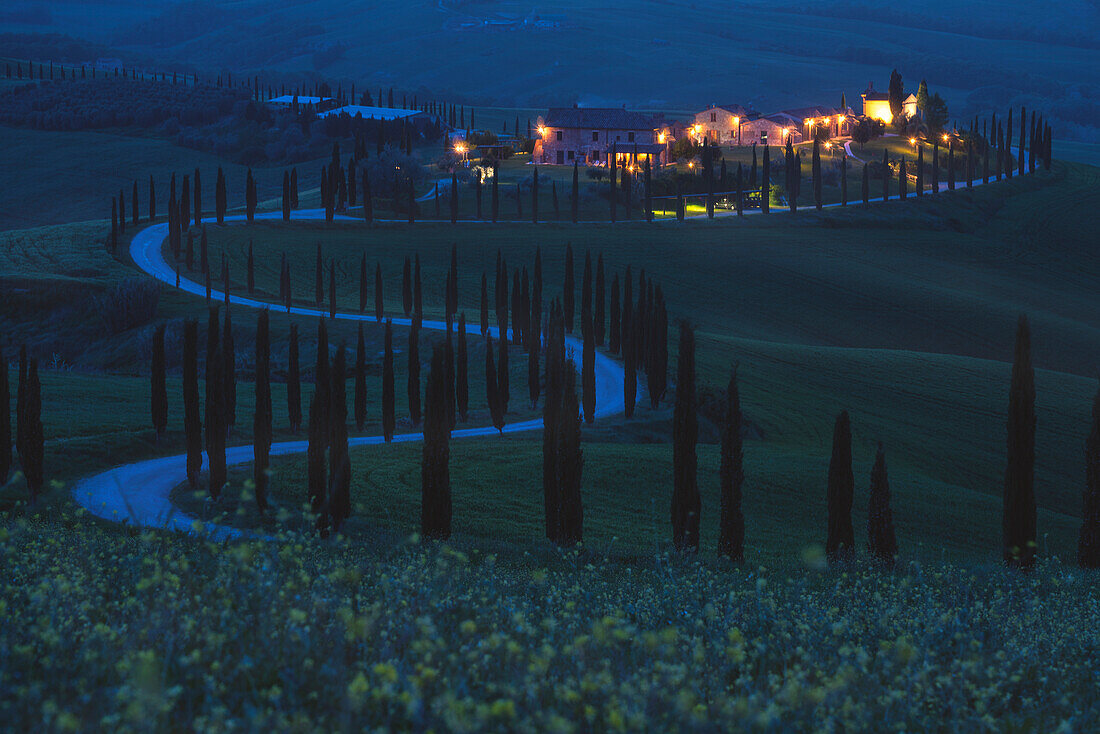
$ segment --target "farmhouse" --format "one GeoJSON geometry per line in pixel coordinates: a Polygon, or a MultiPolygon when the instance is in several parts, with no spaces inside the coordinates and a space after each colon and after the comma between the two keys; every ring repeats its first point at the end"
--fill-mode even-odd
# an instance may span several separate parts
{"type": "Polygon", "coordinates": [[[654,166],[667,163],[667,146],[671,140],[667,126],[661,118],[620,108],[575,108],[552,108],[538,119],[538,133],[532,157],[533,162],[543,164],[570,165],[575,161],[587,165],[607,165],[610,155],[616,155],[618,160],[639,163],[649,160],[654,166]]]}
{"type": "Polygon", "coordinates": [[[742,122],[748,119],[754,112],[750,109],[738,104],[725,104],[723,105],[712,105],[705,110],[695,114],[692,130],[692,137],[698,142],[706,140],[713,144],[737,145],[741,144],[741,128],[742,122]]]}
{"type": "Polygon", "coordinates": [[[802,126],[801,121],[785,113],[777,113],[765,116],[753,113],[741,123],[741,145],[748,145],[758,144],[762,145],[779,146],[785,145],[788,138],[795,144],[802,142],[802,126]]]}
{"type": "MultiPolygon", "coordinates": [[[[869,82],[868,89],[861,94],[863,101],[863,116],[889,124],[893,122],[893,113],[890,106],[888,93],[876,92],[873,88],[873,82],[869,82]]],[[[903,101],[903,112],[909,117],[918,117],[917,99],[915,95],[909,94],[903,101]]]]}

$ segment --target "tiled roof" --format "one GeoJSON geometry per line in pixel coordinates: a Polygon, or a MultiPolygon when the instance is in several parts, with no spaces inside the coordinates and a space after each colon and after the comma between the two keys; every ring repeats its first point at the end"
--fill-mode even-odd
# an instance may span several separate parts
{"type": "Polygon", "coordinates": [[[733,104],[727,104],[715,105],[711,108],[721,109],[728,112],[733,115],[740,117],[744,117],[752,113],[752,110],[734,102],[733,104]]]}
{"type": "Polygon", "coordinates": [[[550,108],[545,118],[545,125],[552,128],[647,130],[655,129],[662,123],[659,119],[651,115],[618,108],[550,108]]]}

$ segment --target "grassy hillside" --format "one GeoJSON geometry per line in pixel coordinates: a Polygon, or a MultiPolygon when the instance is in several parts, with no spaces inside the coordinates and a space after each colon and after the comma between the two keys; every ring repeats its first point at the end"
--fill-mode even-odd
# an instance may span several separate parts
{"type": "Polygon", "coordinates": [[[576,101],[592,104],[701,109],[708,103],[735,101],[769,110],[812,104],[838,104],[842,92],[854,103],[870,79],[884,89],[891,69],[898,68],[914,90],[921,76],[943,93],[957,118],[1010,104],[1046,107],[1071,137],[1096,140],[1096,38],[1100,36],[1100,17],[1095,4],[1081,0],[1042,8],[1020,0],[961,4],[939,0],[914,7],[888,6],[852,0],[749,2],[732,7],[712,1],[614,0],[596,5],[580,0],[566,0],[544,8],[515,0],[445,3],[428,1],[372,7],[370,13],[348,0],[321,3],[217,2],[210,0],[189,5],[120,7],[115,2],[53,3],[49,23],[12,22],[12,30],[63,32],[104,42],[135,56],[216,69],[284,71],[298,76],[302,69],[314,69],[323,76],[355,79],[362,85],[420,89],[481,104],[515,104],[539,108],[576,101]],[[550,25],[517,26],[532,11],[548,17],[550,25]],[[622,33],[606,33],[609,17],[622,22],[622,33]],[[386,28],[385,39],[363,42],[380,28],[386,28]],[[718,70],[733,71],[736,81],[728,82],[718,70]]]}

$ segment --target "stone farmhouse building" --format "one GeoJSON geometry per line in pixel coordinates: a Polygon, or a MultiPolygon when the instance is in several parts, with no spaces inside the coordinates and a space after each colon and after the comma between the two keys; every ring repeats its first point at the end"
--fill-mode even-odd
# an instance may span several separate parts
{"type": "Polygon", "coordinates": [[[660,117],[618,108],[583,108],[575,106],[571,108],[550,108],[547,114],[538,118],[537,136],[532,157],[533,163],[559,165],[607,165],[611,156],[615,155],[618,163],[642,165],[648,159],[654,167],[668,162],[668,147],[672,139],[669,127],[660,117]]]}
{"type": "Polygon", "coordinates": [[[786,110],[767,115],[763,115],[739,105],[723,105],[711,107],[695,115],[695,122],[691,130],[692,137],[698,142],[706,141],[724,145],[751,145],[756,144],[785,145],[788,136],[795,144],[811,140],[815,133],[825,128],[829,137],[849,135],[855,116],[853,110],[815,106],[786,110]]]}
{"type": "MultiPolygon", "coordinates": [[[[863,102],[863,116],[880,121],[886,124],[891,124],[893,120],[893,113],[890,106],[888,93],[876,92],[873,88],[873,82],[870,82],[867,90],[861,94],[863,102]]],[[[908,117],[913,118],[918,116],[917,100],[915,94],[909,94],[903,101],[903,111],[908,117]]]]}
{"type": "Polygon", "coordinates": [[[706,140],[712,144],[725,145],[741,145],[741,126],[743,122],[748,120],[750,116],[759,116],[754,111],[739,104],[725,104],[723,105],[713,105],[701,112],[695,114],[692,129],[692,136],[699,141],[706,140]]]}

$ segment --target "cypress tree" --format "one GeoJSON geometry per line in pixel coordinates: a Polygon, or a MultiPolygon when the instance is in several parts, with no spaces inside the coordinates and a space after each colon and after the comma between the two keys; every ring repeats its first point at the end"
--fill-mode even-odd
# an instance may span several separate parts
{"type": "Polygon", "coordinates": [[[528,350],[528,376],[529,397],[532,408],[536,407],[541,390],[539,361],[541,350],[538,344],[536,344],[528,350]]]}
{"type": "MultiPolygon", "coordinates": [[[[765,145],[763,154],[761,182],[761,213],[768,214],[770,210],[770,161],[769,146],[765,145]]],[[[755,146],[754,149],[754,163],[753,168],[755,173],[755,146]]]]}
{"type": "Polygon", "coordinates": [[[447,418],[450,428],[453,429],[456,423],[455,416],[455,408],[456,394],[455,385],[456,381],[455,372],[455,355],[453,329],[453,319],[447,317],[446,324],[444,361],[445,377],[445,393],[447,418]]]}
{"type": "Polygon", "coordinates": [[[621,313],[619,297],[619,282],[618,275],[616,272],[612,278],[610,302],[609,325],[609,340],[608,349],[613,354],[619,353],[621,348],[621,313]]]}
{"type": "Polygon", "coordinates": [[[487,275],[483,272],[481,282],[480,313],[480,332],[483,337],[488,331],[489,326],[488,313],[487,275]]]}
{"type": "Polygon", "coordinates": [[[578,162],[575,160],[572,178],[572,186],[570,204],[571,202],[571,220],[575,225],[578,221],[579,205],[579,187],[578,162]]]}
{"type": "MultiPolygon", "coordinates": [[[[1093,400],[1091,429],[1086,442],[1085,454],[1086,464],[1086,483],[1083,499],[1082,525],[1079,534],[1077,550],[1077,564],[1084,568],[1100,568],[1100,389],[1093,400]]],[[[0,369],[5,369],[7,365],[0,365],[0,369]]]]}
{"type": "Polygon", "coordinates": [[[594,331],[590,309],[582,307],[582,333],[583,337],[582,354],[582,403],[585,422],[591,424],[595,418],[596,397],[595,386],[595,350],[594,331]]]}
{"type": "Polygon", "coordinates": [[[366,254],[362,253],[359,271],[359,312],[364,313],[368,299],[367,272],[367,267],[366,254]]]}
{"type": "Polygon", "coordinates": [[[1017,151],[1018,165],[1018,175],[1024,176],[1025,161],[1026,133],[1025,125],[1027,120],[1026,113],[1026,108],[1021,107],[1020,116],[1020,125],[1018,147],[1017,151]]]}
{"type": "Polygon", "coordinates": [[[225,359],[219,344],[219,318],[217,306],[211,306],[207,334],[205,401],[205,446],[207,454],[209,473],[209,491],[212,498],[216,500],[225,484],[227,476],[225,452],[226,434],[225,411],[225,386],[224,365],[225,359]]]}
{"type": "Polygon", "coordinates": [[[282,186],[282,217],[284,222],[289,222],[291,212],[290,189],[290,183],[289,172],[284,170],[282,186]]]}
{"type": "Polygon", "coordinates": [[[889,198],[889,185],[891,174],[888,157],[888,151],[884,149],[883,153],[882,168],[882,181],[883,201],[887,201],[889,198]]]}
{"type": "Polygon", "coordinates": [[[455,395],[458,414],[464,423],[468,417],[469,405],[468,360],[466,322],[464,312],[459,315],[457,342],[457,350],[455,370],[455,395]]]}
{"type": "Polygon", "coordinates": [[[502,434],[504,423],[504,411],[502,405],[498,381],[498,374],[493,355],[493,345],[491,335],[486,335],[486,358],[485,363],[486,377],[485,375],[487,400],[493,426],[502,434]]]}
{"type": "Polygon", "coordinates": [[[331,405],[331,392],[328,356],[328,340],[326,323],[322,317],[319,321],[316,370],[314,374],[315,388],[310,402],[309,415],[307,457],[308,492],[311,510],[317,514],[322,513],[326,498],[327,476],[325,459],[331,432],[328,413],[331,405]]]}
{"type": "Polygon", "coordinates": [[[348,443],[346,392],[346,347],[341,343],[332,365],[329,414],[330,418],[329,481],[326,503],[326,508],[332,520],[333,529],[338,532],[351,513],[350,489],[351,471],[348,443]]]}
{"type": "Polygon", "coordinates": [[[407,396],[411,423],[415,428],[421,421],[420,397],[420,370],[419,347],[419,325],[414,322],[411,326],[409,334],[408,355],[407,396]]]}
{"type": "Polygon", "coordinates": [[[742,510],[743,462],[743,453],[741,429],[742,419],[736,366],[731,374],[725,395],[724,420],[722,427],[720,453],[720,519],[718,552],[736,563],[744,562],[744,518],[742,510]]]}
{"type": "Polygon", "coordinates": [[[421,531],[426,538],[445,539],[450,538],[452,509],[449,475],[449,441],[450,435],[445,406],[445,380],[442,349],[437,345],[433,351],[427,383],[424,439],[422,448],[421,531]]]}
{"type": "Polygon", "coordinates": [[[1026,316],[1020,315],[1018,323],[1007,423],[1007,460],[1004,484],[1003,519],[1003,557],[1006,564],[1025,569],[1034,566],[1036,555],[1036,506],[1034,489],[1035,439],[1036,426],[1034,373],[1031,360],[1029,324],[1026,316]]]}
{"type": "Polygon", "coordinates": [[[565,255],[565,267],[563,291],[563,307],[564,325],[566,333],[573,333],[575,286],[574,277],[574,263],[571,243],[567,243],[565,255]]]}
{"type": "Polygon", "coordinates": [[[294,322],[290,324],[287,379],[288,415],[290,430],[295,434],[301,429],[302,419],[300,370],[298,328],[294,322]]]}
{"type": "Polygon", "coordinates": [[[592,263],[590,254],[590,250],[585,250],[585,261],[582,279],[581,310],[582,320],[582,329],[591,324],[585,324],[585,320],[591,321],[592,315],[592,290],[593,282],[592,263]]]}
{"type": "Polygon", "coordinates": [[[508,341],[501,339],[499,343],[498,374],[497,382],[498,392],[498,401],[502,414],[506,414],[508,410],[508,405],[510,401],[509,372],[509,364],[508,341]]]}
{"type": "Polygon", "coordinates": [[[380,323],[384,315],[384,302],[382,276],[380,261],[376,262],[375,279],[375,311],[376,321],[380,323]]]}
{"type": "Polygon", "coordinates": [[[496,223],[498,219],[499,211],[498,173],[498,166],[494,160],[492,169],[493,171],[491,189],[491,222],[496,223]]]}
{"type": "Polygon", "coordinates": [[[507,268],[505,260],[498,256],[498,269],[495,289],[498,332],[498,339],[507,342],[508,338],[508,287],[507,268]]]}
{"type": "Polygon", "coordinates": [[[862,168],[862,185],[861,189],[863,204],[868,207],[869,203],[869,166],[865,163],[862,168]]]}
{"type": "MultiPolygon", "coordinates": [[[[165,347],[165,327],[162,323],[156,327],[153,339],[150,392],[151,402],[151,420],[158,441],[164,435],[167,425],[168,404],[167,399],[165,347]]],[[[7,397],[7,368],[6,364],[1,367],[3,374],[0,378],[3,397],[7,397]]],[[[3,407],[5,418],[7,414],[7,403],[3,407]]],[[[6,479],[6,473],[3,473],[2,479],[6,479]]]]}
{"type": "MultiPolygon", "coordinates": [[[[406,318],[412,313],[413,302],[411,264],[411,260],[407,255],[404,259],[402,281],[402,297],[403,313],[406,318]]],[[[364,255],[362,271],[362,279],[365,283],[365,255],[364,255]]],[[[361,298],[361,312],[365,307],[365,301],[361,298]]]]}
{"type": "Polygon", "coordinates": [[[854,557],[855,551],[851,512],[854,490],[854,479],[852,468],[851,435],[849,415],[843,410],[837,417],[834,429],[832,454],[829,466],[827,492],[828,518],[826,553],[830,561],[851,561],[854,557]]]}
{"type": "Polygon", "coordinates": [[[335,259],[332,259],[329,264],[329,312],[331,320],[336,318],[336,282],[335,259]]]}
{"type": "Polygon", "coordinates": [[[16,451],[21,460],[27,453],[27,439],[26,408],[28,380],[28,355],[25,343],[20,349],[19,360],[19,370],[17,392],[16,419],[16,451]]]}
{"type": "Polygon", "coordinates": [[[890,503],[890,491],[883,447],[880,441],[878,446],[875,463],[872,470],[868,506],[868,550],[875,559],[891,568],[894,564],[898,551],[890,503]]]}
{"type": "Polygon", "coordinates": [[[358,330],[354,382],[354,419],[357,431],[363,431],[366,418],[366,358],[363,322],[359,321],[358,330]]]}
{"type": "Polygon", "coordinates": [[[848,170],[847,155],[841,155],[840,168],[841,207],[846,207],[848,202],[848,189],[847,174],[848,170]]]}
{"type": "Polygon", "coordinates": [[[594,295],[593,325],[595,342],[597,346],[603,346],[605,334],[605,274],[602,253],[599,253],[597,260],[594,295]]]}
{"type": "Polygon", "coordinates": [[[452,171],[452,178],[449,196],[450,219],[452,225],[457,222],[458,211],[457,190],[458,187],[457,174],[452,171]]]}
{"type": "Polygon", "coordinates": [[[23,439],[20,449],[20,462],[29,493],[29,505],[34,506],[44,484],[44,433],[41,419],[42,401],[37,359],[30,359],[24,395],[24,400],[21,417],[23,439]]]}
{"type": "Polygon", "coordinates": [[[531,195],[532,197],[532,223],[538,224],[538,167],[535,165],[533,172],[531,195]]]}
{"type": "Polygon", "coordinates": [[[787,136],[786,149],[784,158],[785,170],[785,181],[788,197],[789,210],[793,213],[797,211],[798,187],[798,179],[801,171],[796,171],[796,157],[793,148],[791,137],[787,136]]]}
{"type": "Polygon", "coordinates": [[[194,174],[193,189],[194,225],[199,226],[202,224],[202,207],[201,184],[200,172],[197,167],[194,174]]]}
{"type": "Polygon", "coordinates": [[[262,513],[268,507],[267,496],[268,473],[270,450],[272,442],[272,409],[270,375],[270,335],[268,310],[263,308],[258,316],[256,338],[255,401],[253,434],[254,442],[254,480],[256,501],[259,509],[262,513]]]}
{"type": "Polygon", "coordinates": [[[246,219],[251,223],[256,217],[256,179],[252,177],[252,168],[249,168],[249,173],[244,178],[244,214],[246,219]]]}
{"type": "Polygon", "coordinates": [[[575,387],[575,366],[570,358],[562,371],[564,379],[558,432],[559,448],[558,452],[561,502],[562,533],[561,542],[566,545],[575,545],[581,542],[583,537],[583,507],[581,493],[583,458],[581,447],[581,427],[575,387]]]}
{"type": "Polygon", "coordinates": [[[8,371],[8,362],[0,346],[0,486],[5,485],[11,473],[12,463],[12,438],[10,397],[10,385],[8,371]]]}
{"type": "Polygon", "coordinates": [[[179,203],[180,221],[181,230],[187,230],[191,225],[190,191],[189,176],[185,174],[182,178],[179,203]]]}
{"type": "Polygon", "coordinates": [[[184,330],[183,359],[183,386],[184,420],[187,454],[186,464],[188,481],[192,487],[196,487],[202,462],[202,429],[199,408],[198,367],[198,325],[196,320],[186,320],[184,330]]]}
{"type": "MultiPolygon", "coordinates": [[[[216,181],[216,219],[218,224],[224,224],[227,205],[226,183],[223,170],[219,165],[216,181]]],[[[246,183],[246,194],[248,193],[246,183]]]]}
{"type": "Polygon", "coordinates": [[[933,195],[940,193],[939,192],[939,143],[938,139],[934,139],[932,149],[931,178],[931,191],[933,195]]]}
{"type": "Polygon", "coordinates": [[[559,437],[561,422],[559,417],[564,389],[565,351],[561,304],[555,300],[550,306],[548,326],[546,356],[546,395],[543,408],[543,482],[545,533],[548,540],[558,544],[562,539],[562,522],[560,460],[561,441],[559,437]]]}
{"type": "Polygon", "coordinates": [[[671,517],[674,546],[678,551],[698,551],[701,504],[697,481],[697,466],[696,447],[698,432],[696,409],[695,374],[695,345],[693,329],[685,322],[681,322],[676,395],[673,420],[673,450],[674,486],[671,507],[671,517]]]}
{"type": "Polygon", "coordinates": [[[224,412],[224,424],[227,430],[235,425],[236,409],[236,382],[235,343],[232,330],[231,313],[227,302],[223,331],[222,345],[221,347],[224,360],[223,370],[224,386],[223,400],[224,412]]]}
{"type": "Polygon", "coordinates": [[[414,271],[413,290],[414,304],[413,308],[414,320],[417,326],[420,326],[423,316],[423,297],[419,254],[414,254],[414,271]]]}
{"type": "Polygon", "coordinates": [[[392,320],[387,320],[385,325],[382,397],[382,416],[383,434],[385,442],[391,442],[394,436],[395,424],[395,401],[394,368],[392,329],[392,320]]]}
{"type": "Polygon", "coordinates": [[[250,295],[254,294],[255,289],[254,256],[252,240],[250,238],[247,253],[247,291],[250,295]]]}
{"type": "Polygon", "coordinates": [[[918,154],[916,166],[916,193],[918,197],[924,197],[924,166],[923,147],[918,145],[918,154]]]}
{"type": "Polygon", "coordinates": [[[947,163],[948,185],[948,191],[955,191],[955,175],[954,150],[953,139],[949,143],[947,163]]]}

